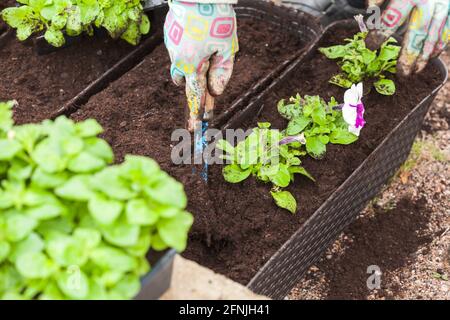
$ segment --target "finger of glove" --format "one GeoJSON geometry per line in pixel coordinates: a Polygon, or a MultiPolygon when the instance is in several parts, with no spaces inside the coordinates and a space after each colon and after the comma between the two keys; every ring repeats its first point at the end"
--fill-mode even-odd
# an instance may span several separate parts
{"type": "MultiPolygon", "coordinates": [[[[209,68],[209,61],[206,60],[200,64],[196,72],[189,74],[185,76],[186,80],[186,95],[188,104],[189,116],[189,125],[200,119],[204,112],[205,98],[206,91],[207,85],[206,73],[209,68]]],[[[191,129],[190,127],[188,124],[188,128],[191,129]]]]}
{"type": "Polygon", "coordinates": [[[450,14],[447,18],[446,24],[435,47],[431,57],[432,58],[439,56],[442,52],[444,50],[445,50],[450,40],[450,14]]]}
{"type": "Polygon", "coordinates": [[[435,4],[435,2],[429,2],[428,6],[415,7],[412,11],[408,29],[404,39],[403,44],[398,63],[398,70],[401,75],[408,76],[414,71],[417,60],[423,51],[428,34],[428,31],[432,21],[435,4]]]}
{"type": "Polygon", "coordinates": [[[185,81],[185,77],[183,72],[175,65],[177,64],[172,63],[170,70],[171,78],[175,85],[179,86],[183,85],[185,81]]]}
{"type": "Polygon", "coordinates": [[[424,43],[422,51],[417,61],[414,72],[419,72],[423,70],[426,66],[429,60],[437,47],[446,26],[447,21],[448,17],[449,0],[436,0],[434,6],[434,11],[430,25],[427,32],[427,36],[424,43]]]}
{"type": "Polygon", "coordinates": [[[218,54],[216,54],[211,57],[210,62],[210,67],[208,73],[208,85],[209,93],[213,96],[217,96],[221,95],[224,91],[231,77],[233,71],[234,63],[234,54],[228,58],[224,59],[224,57],[218,54]]]}
{"type": "Polygon", "coordinates": [[[373,50],[377,49],[403,25],[408,18],[411,12],[414,7],[413,1],[396,0],[392,0],[389,4],[387,8],[383,12],[381,18],[381,24],[379,30],[375,29],[369,32],[366,43],[369,49],[373,50]]]}
{"type": "Polygon", "coordinates": [[[367,5],[368,7],[377,6],[381,6],[385,1],[386,0],[367,0],[367,5]]]}

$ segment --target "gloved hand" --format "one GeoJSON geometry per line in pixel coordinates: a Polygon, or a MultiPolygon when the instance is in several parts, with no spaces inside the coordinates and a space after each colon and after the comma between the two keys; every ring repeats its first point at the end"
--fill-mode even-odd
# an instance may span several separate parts
{"type": "MultiPolygon", "coordinates": [[[[443,51],[448,42],[450,34],[450,0],[392,0],[384,11],[381,18],[381,30],[374,30],[369,33],[367,40],[367,45],[373,49],[378,48],[385,40],[396,32],[410,17],[409,22],[408,30],[405,36],[401,53],[398,64],[398,72],[404,75],[422,71],[430,58],[437,56],[443,51]]],[[[385,1],[375,0],[369,0],[369,5],[380,5],[385,1]]]]}
{"type": "Polygon", "coordinates": [[[236,28],[236,18],[234,10],[231,4],[212,4],[181,2],[173,0],[169,2],[170,9],[167,15],[164,27],[165,44],[171,58],[171,75],[175,85],[182,85],[185,79],[187,100],[189,109],[189,117],[187,128],[192,132],[201,125],[201,121],[211,119],[214,105],[214,97],[222,94],[232,74],[235,54],[238,50],[238,42],[236,28]]]}

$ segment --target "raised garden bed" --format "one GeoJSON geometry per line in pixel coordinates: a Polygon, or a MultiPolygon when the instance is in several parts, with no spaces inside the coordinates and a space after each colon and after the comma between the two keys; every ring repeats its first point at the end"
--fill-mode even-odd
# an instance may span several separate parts
{"type": "MultiPolygon", "coordinates": [[[[72,117],[76,119],[97,118],[106,128],[105,137],[112,145],[119,157],[127,153],[136,153],[150,156],[156,159],[164,169],[184,183],[189,199],[189,210],[195,214],[195,221],[185,256],[243,283],[248,283],[259,270],[258,275],[250,282],[250,287],[258,292],[279,298],[286,294],[307,268],[352,219],[407,156],[410,145],[428,105],[430,98],[418,109],[414,109],[418,104],[442,83],[443,75],[438,63],[430,65],[426,72],[408,79],[397,79],[398,92],[392,97],[382,97],[373,90],[367,99],[367,124],[358,142],[351,146],[330,146],[324,160],[304,160],[304,167],[318,179],[316,184],[299,177],[289,189],[299,201],[299,213],[294,216],[275,206],[268,192],[269,186],[259,183],[252,179],[237,185],[228,184],[223,179],[220,166],[210,166],[208,190],[190,166],[174,166],[170,159],[170,134],[176,128],[183,127],[183,112],[180,108],[182,92],[177,94],[166,75],[162,88],[148,89],[147,94],[142,94],[140,81],[144,75],[155,75],[160,57],[158,48],[141,65],[111,85],[109,89],[96,96],[72,117]],[[399,124],[395,131],[403,134],[390,134],[396,141],[382,140],[399,124]],[[415,113],[406,118],[412,121],[402,121],[413,109],[415,113]],[[296,238],[286,243],[294,233],[296,238]],[[268,261],[268,265],[260,269],[268,261]]],[[[245,129],[255,126],[256,121],[271,121],[275,127],[281,127],[285,124],[276,110],[277,100],[296,94],[321,94],[325,99],[333,95],[338,99],[342,99],[344,90],[328,84],[328,79],[337,69],[336,64],[315,51],[316,46],[308,55],[299,59],[286,70],[282,77],[261,93],[241,114],[237,114],[225,127],[241,127],[245,129]],[[262,105],[264,109],[258,117],[253,118],[262,105]]],[[[345,24],[329,30],[318,44],[322,46],[334,44],[353,34],[357,30],[342,28],[345,24]]],[[[223,102],[231,94],[226,92],[223,102]]]]}

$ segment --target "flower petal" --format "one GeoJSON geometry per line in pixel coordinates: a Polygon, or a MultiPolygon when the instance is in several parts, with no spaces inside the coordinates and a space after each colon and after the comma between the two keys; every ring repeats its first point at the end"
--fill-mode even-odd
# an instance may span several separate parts
{"type": "Polygon", "coordinates": [[[358,98],[358,102],[360,102],[363,96],[363,83],[361,82],[359,83],[358,83],[356,87],[357,89],[358,98]]]}
{"type": "Polygon", "coordinates": [[[357,109],[347,104],[345,104],[342,109],[343,119],[344,117],[345,122],[352,126],[354,126],[356,121],[357,113],[357,109]]]}
{"type": "Polygon", "coordinates": [[[348,131],[351,133],[355,134],[357,136],[361,135],[360,134],[361,128],[357,128],[353,126],[350,125],[348,128],[348,131]]]}
{"type": "Polygon", "coordinates": [[[357,87],[353,84],[351,88],[345,91],[344,98],[345,105],[346,104],[354,105],[356,106],[359,100],[358,91],[357,87]]]}

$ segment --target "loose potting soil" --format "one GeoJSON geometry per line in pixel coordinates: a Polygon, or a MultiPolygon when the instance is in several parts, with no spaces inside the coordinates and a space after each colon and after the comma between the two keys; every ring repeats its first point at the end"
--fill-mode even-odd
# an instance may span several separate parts
{"type": "Polygon", "coordinates": [[[131,51],[134,47],[121,40],[116,41],[106,36],[96,37],[82,36],[81,40],[66,48],[60,49],[47,55],[37,55],[33,47],[20,42],[16,39],[9,40],[4,47],[0,47],[0,101],[16,99],[18,104],[14,111],[14,118],[17,123],[37,122],[47,118],[64,104],[71,99],[110,68],[121,58],[131,51]]]}

